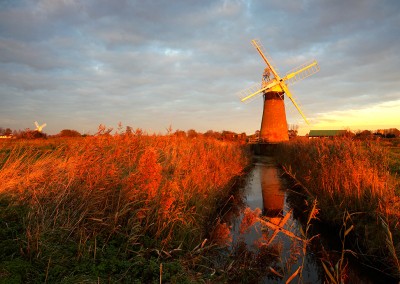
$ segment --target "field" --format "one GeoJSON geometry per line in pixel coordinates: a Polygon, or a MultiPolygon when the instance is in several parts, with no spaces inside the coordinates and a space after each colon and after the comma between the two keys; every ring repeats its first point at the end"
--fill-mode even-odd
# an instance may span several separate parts
{"type": "MultiPolygon", "coordinates": [[[[181,283],[226,282],[233,279],[255,279],[258,269],[264,269],[273,258],[273,252],[267,248],[262,263],[258,257],[244,258],[249,252],[233,251],[229,254],[222,249],[231,241],[229,225],[220,222],[221,209],[236,198],[231,195],[249,166],[251,158],[246,146],[239,142],[225,141],[199,135],[191,138],[175,135],[147,135],[139,130],[131,133],[88,137],[1,141],[0,147],[0,283],[181,283]]],[[[327,225],[342,242],[342,257],[322,259],[327,281],[335,283],[344,280],[346,276],[345,254],[356,254],[359,261],[396,278],[400,278],[400,235],[399,231],[400,203],[400,151],[397,140],[383,141],[360,141],[345,138],[332,140],[309,140],[295,139],[279,146],[276,158],[285,170],[306,194],[311,211],[304,216],[317,216],[320,223],[327,225]]]]}
{"type": "Polygon", "coordinates": [[[139,131],[130,134],[102,135],[94,137],[38,140],[22,140],[1,142],[0,151],[0,283],[105,283],[121,281],[127,283],[159,283],[160,281],[174,283],[189,283],[212,277],[212,270],[205,268],[202,254],[226,237],[226,229],[217,217],[217,209],[228,200],[235,182],[249,163],[248,154],[243,146],[234,142],[225,142],[210,138],[198,137],[193,139],[171,135],[164,136],[146,135],[139,131]]]}
{"type": "MultiPolygon", "coordinates": [[[[400,263],[398,258],[400,251],[399,214],[400,202],[399,196],[400,190],[399,170],[400,160],[400,150],[392,143],[383,141],[358,141],[347,138],[335,139],[295,140],[282,144],[278,155],[278,159],[285,169],[307,194],[310,200],[317,200],[320,221],[331,228],[331,232],[336,232],[343,244],[343,252],[356,254],[359,261],[398,279],[400,275],[400,263]]],[[[344,268],[343,257],[336,263],[330,263],[331,269],[338,276],[335,281],[340,282],[340,274],[346,272],[337,270],[344,268]]]]}

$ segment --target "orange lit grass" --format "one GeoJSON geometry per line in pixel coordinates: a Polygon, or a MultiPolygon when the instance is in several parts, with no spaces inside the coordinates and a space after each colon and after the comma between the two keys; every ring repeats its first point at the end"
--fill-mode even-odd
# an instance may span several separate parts
{"type": "MultiPolygon", "coordinates": [[[[278,160],[292,174],[315,196],[324,198],[317,198],[322,202],[329,199],[334,207],[345,209],[351,208],[356,211],[363,211],[377,208],[380,203],[385,202],[394,197],[394,189],[389,185],[390,177],[388,166],[388,154],[386,149],[373,142],[363,143],[349,139],[337,139],[333,140],[323,139],[316,139],[311,141],[295,140],[282,145],[278,160]]],[[[322,205],[320,209],[324,209],[322,205]]]]}
{"type": "Polygon", "coordinates": [[[215,210],[219,199],[229,197],[230,183],[234,177],[240,175],[248,162],[239,144],[200,137],[193,139],[172,136],[148,136],[141,132],[128,135],[107,135],[74,139],[50,139],[41,144],[36,141],[17,142],[5,145],[1,154],[0,193],[15,196],[22,204],[29,204],[31,212],[27,218],[27,245],[31,253],[40,253],[41,247],[40,237],[49,231],[60,229],[67,232],[69,237],[80,243],[82,248],[87,242],[101,236],[109,239],[116,235],[127,236],[131,245],[139,244],[144,236],[152,238],[155,243],[164,248],[181,246],[182,242],[186,248],[193,248],[204,240],[206,233],[204,229],[206,223],[215,210]]]}
{"type": "Polygon", "coordinates": [[[398,257],[400,235],[398,229],[398,218],[399,198],[395,191],[398,181],[395,175],[390,174],[390,162],[388,150],[376,141],[357,141],[346,138],[339,138],[335,139],[294,140],[280,146],[278,161],[283,164],[289,174],[314,198],[318,198],[319,204],[319,215],[322,221],[336,228],[344,227],[342,216],[349,215],[349,223],[355,227],[348,235],[356,239],[357,245],[353,248],[361,257],[378,259],[377,263],[385,263],[384,268],[387,272],[398,277],[400,273],[400,267],[398,257]]]}

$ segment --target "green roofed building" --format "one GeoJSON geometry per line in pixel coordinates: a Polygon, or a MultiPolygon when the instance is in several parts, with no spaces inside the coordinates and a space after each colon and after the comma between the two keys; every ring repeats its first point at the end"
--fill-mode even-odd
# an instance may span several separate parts
{"type": "Polygon", "coordinates": [[[308,136],[310,138],[326,138],[345,135],[345,134],[349,132],[346,130],[310,130],[310,132],[308,136]]]}

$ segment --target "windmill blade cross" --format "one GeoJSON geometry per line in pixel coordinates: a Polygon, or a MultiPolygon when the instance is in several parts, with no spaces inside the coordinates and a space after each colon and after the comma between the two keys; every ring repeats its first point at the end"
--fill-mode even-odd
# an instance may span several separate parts
{"type": "Polygon", "coordinates": [[[294,106],[308,125],[308,120],[293,96],[288,85],[297,82],[318,72],[319,68],[317,61],[313,61],[302,65],[294,69],[281,78],[273,64],[273,62],[266,52],[263,50],[263,46],[259,40],[254,39],[251,42],[267,66],[265,68],[262,75],[261,84],[256,84],[238,93],[242,102],[248,102],[264,94],[263,107],[263,111],[260,130],[258,136],[260,139],[257,143],[277,143],[284,142],[289,140],[284,98],[284,94],[288,96],[294,106]]]}

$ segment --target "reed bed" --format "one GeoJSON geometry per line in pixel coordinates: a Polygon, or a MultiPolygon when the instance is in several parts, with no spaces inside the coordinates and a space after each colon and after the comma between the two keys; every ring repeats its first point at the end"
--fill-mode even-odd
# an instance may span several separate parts
{"type": "Polygon", "coordinates": [[[4,229],[0,230],[0,278],[18,282],[61,282],[68,283],[102,281],[114,282],[123,281],[131,283],[160,281],[181,282],[189,281],[194,266],[185,265],[188,253],[204,247],[205,239],[209,237],[210,221],[221,201],[228,199],[235,177],[240,176],[249,162],[246,152],[240,144],[201,137],[194,139],[172,136],[144,135],[141,130],[130,134],[102,135],[94,137],[49,139],[43,142],[31,141],[5,143],[0,146],[0,224],[4,229]]]}
{"type": "Polygon", "coordinates": [[[390,158],[388,149],[373,141],[355,141],[348,138],[335,139],[295,140],[280,145],[277,158],[286,170],[307,192],[311,199],[318,199],[321,221],[335,229],[335,227],[339,237],[343,229],[343,216],[349,216],[347,226],[353,225],[354,229],[346,238],[349,247],[357,252],[360,260],[398,278],[400,277],[400,268],[397,256],[399,252],[400,238],[398,231],[398,210],[394,210],[399,203],[396,188],[397,178],[389,171],[393,166],[393,162],[390,158]]]}

